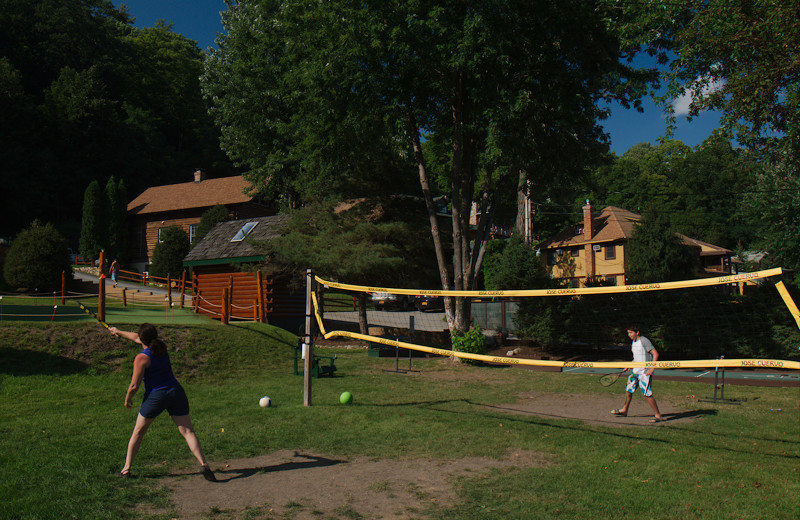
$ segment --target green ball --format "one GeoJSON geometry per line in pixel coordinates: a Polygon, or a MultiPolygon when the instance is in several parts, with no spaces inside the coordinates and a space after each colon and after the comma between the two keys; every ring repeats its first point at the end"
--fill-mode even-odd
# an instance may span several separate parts
{"type": "Polygon", "coordinates": [[[351,393],[346,391],[341,394],[339,399],[341,404],[351,404],[353,401],[353,397],[351,393]]]}

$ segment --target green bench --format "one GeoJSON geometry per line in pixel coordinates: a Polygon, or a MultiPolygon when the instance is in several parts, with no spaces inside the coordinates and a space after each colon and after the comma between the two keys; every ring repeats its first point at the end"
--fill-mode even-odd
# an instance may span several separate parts
{"type": "MultiPolygon", "coordinates": [[[[328,375],[332,377],[337,368],[335,364],[336,355],[330,356],[323,356],[313,355],[311,366],[311,376],[317,378],[328,375]]],[[[299,339],[294,349],[294,375],[303,375],[304,371],[302,367],[305,362],[302,358],[302,339],[299,339]]]]}

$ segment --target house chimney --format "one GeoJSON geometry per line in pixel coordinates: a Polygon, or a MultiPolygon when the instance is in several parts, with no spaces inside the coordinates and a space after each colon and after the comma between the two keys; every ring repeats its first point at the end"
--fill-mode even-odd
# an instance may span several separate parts
{"type": "Polygon", "coordinates": [[[593,231],[593,218],[592,220],[593,207],[587,198],[586,204],[583,208],[583,217],[584,240],[591,240],[594,234],[593,231]]]}
{"type": "Polygon", "coordinates": [[[197,183],[201,182],[201,181],[205,180],[206,176],[204,171],[201,169],[197,169],[194,173],[194,182],[197,183]]]}

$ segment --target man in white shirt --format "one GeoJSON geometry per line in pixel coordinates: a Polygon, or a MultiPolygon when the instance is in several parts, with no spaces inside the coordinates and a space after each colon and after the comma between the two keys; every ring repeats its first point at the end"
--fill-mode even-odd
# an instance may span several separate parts
{"type": "MultiPolygon", "coordinates": [[[[654,413],[653,423],[664,421],[652,392],[651,384],[654,367],[649,368],[634,368],[628,378],[625,393],[625,399],[623,408],[612,410],[613,415],[626,417],[633,396],[638,386],[654,413]]],[[[639,326],[631,326],[628,330],[628,335],[632,342],[631,348],[634,362],[658,361],[659,353],[647,337],[641,336],[639,326]]]]}

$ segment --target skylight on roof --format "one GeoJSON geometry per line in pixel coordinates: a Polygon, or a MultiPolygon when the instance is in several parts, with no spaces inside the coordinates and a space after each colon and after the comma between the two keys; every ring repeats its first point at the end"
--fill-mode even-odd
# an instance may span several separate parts
{"type": "Polygon", "coordinates": [[[243,241],[246,236],[255,228],[258,222],[248,222],[242,226],[242,227],[231,240],[231,242],[239,242],[243,241]]]}

